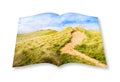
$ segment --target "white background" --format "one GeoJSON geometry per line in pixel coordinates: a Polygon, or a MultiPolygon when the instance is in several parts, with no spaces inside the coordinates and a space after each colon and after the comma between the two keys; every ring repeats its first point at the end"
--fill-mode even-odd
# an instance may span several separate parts
{"type": "Polygon", "coordinates": [[[115,82],[120,82],[120,29],[119,31],[120,25],[120,12],[119,14],[120,8],[119,0],[0,0],[0,82],[108,82],[106,81],[115,82]],[[52,12],[60,14],[68,12],[74,12],[83,14],[88,15],[95,16],[99,17],[100,24],[103,36],[104,41],[107,60],[109,66],[108,69],[104,69],[80,64],[70,64],[64,65],[60,67],[57,67],[53,65],[47,64],[40,64],[29,66],[22,67],[18,68],[13,68],[12,65],[14,53],[15,44],[16,36],[18,25],[18,18],[21,17],[38,14],[39,13],[43,13],[45,12],[52,12]]]}

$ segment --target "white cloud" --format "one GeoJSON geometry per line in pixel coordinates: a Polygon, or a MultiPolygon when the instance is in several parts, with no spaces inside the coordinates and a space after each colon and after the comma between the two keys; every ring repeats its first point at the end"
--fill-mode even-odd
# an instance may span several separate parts
{"type": "Polygon", "coordinates": [[[51,29],[60,30],[64,27],[67,26],[73,26],[80,25],[84,27],[90,29],[92,28],[95,29],[99,27],[95,26],[96,25],[98,24],[98,19],[95,17],[87,16],[79,14],[73,13],[67,13],[62,15],[58,15],[54,13],[41,13],[43,14],[33,15],[35,16],[24,17],[20,18],[19,22],[18,33],[26,33],[38,30],[45,29],[49,29],[47,28],[51,29]],[[94,25],[92,25],[93,23],[94,25]],[[92,27],[94,26],[94,28],[92,27]]]}

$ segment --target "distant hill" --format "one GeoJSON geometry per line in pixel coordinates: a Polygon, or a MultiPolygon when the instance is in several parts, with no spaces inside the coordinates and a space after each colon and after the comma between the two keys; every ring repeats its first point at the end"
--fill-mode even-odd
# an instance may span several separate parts
{"type": "Polygon", "coordinates": [[[106,66],[106,62],[104,52],[101,35],[99,31],[91,30],[87,30],[80,27],[76,27],[74,28],[70,27],[66,27],[66,28],[59,32],[55,30],[50,29],[46,30],[40,30],[35,32],[24,34],[18,34],[17,37],[15,51],[13,66],[15,67],[17,66],[21,66],[33,64],[38,63],[51,63],[56,65],[59,66],[66,63],[82,63],[92,65],[105,67],[106,66]],[[66,51],[70,51],[68,50],[71,49],[70,52],[62,52],[61,50],[65,48],[67,45],[71,45],[69,47],[66,51]],[[82,36],[86,36],[85,37],[81,39],[82,36]],[[77,41],[72,41],[72,40],[76,40],[77,41]],[[76,53],[72,53],[72,51],[74,52],[76,53]],[[87,56],[87,60],[86,58],[87,56]],[[91,61],[92,60],[94,61],[91,61]]]}

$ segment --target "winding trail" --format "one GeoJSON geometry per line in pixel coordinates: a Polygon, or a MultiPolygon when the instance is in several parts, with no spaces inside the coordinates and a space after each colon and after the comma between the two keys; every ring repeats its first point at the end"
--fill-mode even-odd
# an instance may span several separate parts
{"type": "Polygon", "coordinates": [[[79,43],[82,42],[83,39],[87,37],[82,33],[78,31],[74,31],[72,34],[72,36],[71,41],[64,46],[60,51],[61,51],[61,54],[66,53],[68,53],[72,55],[76,55],[79,56],[84,59],[95,64],[97,66],[103,67],[107,67],[105,64],[101,63],[97,60],[86,55],[82,53],[81,53],[74,49],[74,46],[79,43]]]}

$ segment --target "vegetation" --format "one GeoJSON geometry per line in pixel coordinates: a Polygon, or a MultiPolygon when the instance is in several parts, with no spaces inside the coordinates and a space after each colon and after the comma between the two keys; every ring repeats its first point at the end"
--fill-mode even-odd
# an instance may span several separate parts
{"type": "MultiPolygon", "coordinates": [[[[27,42],[22,41],[24,42],[18,42],[16,45],[15,54],[13,66],[20,66],[32,64],[40,62],[46,63],[47,62],[54,63],[52,64],[60,65],[60,63],[61,63],[59,59],[60,51],[59,51],[61,47],[65,45],[66,43],[70,41],[71,36],[71,32],[74,30],[70,27],[68,27],[66,28],[60,32],[52,33],[48,35],[45,34],[44,36],[42,33],[42,36],[32,39],[25,41],[27,42]]],[[[25,38],[23,37],[25,36],[21,37],[21,38],[25,38]]]]}
{"type": "Polygon", "coordinates": [[[61,53],[60,58],[62,62],[62,64],[69,63],[81,63],[90,65],[94,65],[95,64],[84,59],[79,56],[66,53],[67,54],[62,54],[61,53]]]}
{"type": "Polygon", "coordinates": [[[38,37],[45,35],[47,35],[52,34],[58,32],[55,30],[47,29],[49,30],[41,30],[34,32],[23,34],[18,34],[17,37],[17,42],[31,39],[32,37],[32,39],[38,37]]]}
{"type": "Polygon", "coordinates": [[[86,36],[86,38],[81,42],[83,43],[78,43],[80,44],[76,45],[74,49],[78,50],[78,51],[87,55],[93,58],[98,60],[103,63],[106,64],[105,56],[104,51],[102,39],[102,37],[99,31],[93,30],[88,30],[78,27],[76,27],[75,30],[77,30],[85,34],[86,36]]]}
{"type": "Polygon", "coordinates": [[[73,28],[71,27],[66,27],[66,28],[59,32],[55,30],[49,30],[51,29],[46,30],[42,30],[30,33],[24,34],[18,34],[17,36],[17,40],[15,50],[14,60],[13,65],[14,67],[18,66],[22,66],[27,65],[38,63],[50,63],[54,64],[58,66],[63,64],[66,63],[71,63],[69,62],[76,63],[82,63],[91,65],[95,65],[93,63],[88,61],[84,59],[79,56],[72,54],[64,53],[66,54],[61,54],[60,49],[67,44],[71,40],[72,36],[72,32],[75,31],[79,31],[85,34],[86,36],[86,38],[80,43],[74,47],[74,49],[91,57],[100,61],[101,62],[106,64],[104,52],[102,41],[102,39],[99,31],[90,30],[86,30],[80,27],[73,28]]]}

